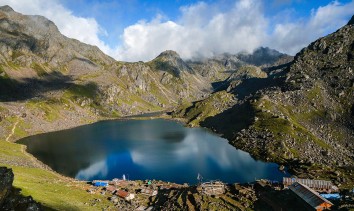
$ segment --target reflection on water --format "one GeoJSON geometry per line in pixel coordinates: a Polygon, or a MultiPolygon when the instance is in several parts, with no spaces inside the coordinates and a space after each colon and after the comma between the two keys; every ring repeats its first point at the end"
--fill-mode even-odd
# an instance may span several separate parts
{"type": "Polygon", "coordinates": [[[197,182],[196,178],[198,173],[202,174],[205,180],[218,179],[228,182],[247,182],[252,181],[256,178],[266,178],[279,181],[284,174],[277,170],[277,165],[273,163],[266,163],[254,160],[250,155],[229,145],[226,140],[212,134],[202,128],[186,128],[175,122],[163,120],[129,120],[127,121],[107,121],[63,131],[44,134],[26,138],[19,142],[28,145],[28,151],[55,170],[65,175],[84,180],[120,178],[124,173],[131,179],[158,179],[181,183],[187,182],[192,184],[197,182]]]}
{"type": "Polygon", "coordinates": [[[77,173],[76,178],[81,178],[86,179],[84,178],[99,177],[106,177],[108,173],[108,167],[105,160],[101,160],[103,161],[99,161],[95,163],[94,163],[87,168],[81,170],[77,173]]]}

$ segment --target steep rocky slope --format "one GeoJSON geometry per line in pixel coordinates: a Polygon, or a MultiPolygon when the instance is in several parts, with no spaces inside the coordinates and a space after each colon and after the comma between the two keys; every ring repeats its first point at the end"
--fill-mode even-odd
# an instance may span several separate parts
{"type": "Polygon", "coordinates": [[[209,79],[194,72],[175,52],[167,51],[152,61],[147,63],[140,62],[134,63],[118,62],[103,53],[97,48],[63,36],[52,22],[41,16],[28,16],[17,13],[7,6],[2,6],[0,12],[0,135],[2,139],[13,140],[31,134],[61,129],[71,127],[105,118],[116,117],[164,110],[187,100],[190,101],[200,99],[212,91],[209,79]]]}
{"type": "Polygon", "coordinates": [[[193,125],[199,125],[210,128],[228,138],[233,145],[249,152],[257,158],[287,164],[297,174],[305,173],[309,176],[336,179],[338,183],[351,184],[353,179],[354,127],[353,109],[354,101],[354,56],[354,26],[351,20],[347,25],[336,32],[314,42],[297,54],[293,62],[286,65],[264,66],[263,71],[268,72],[268,77],[262,77],[264,74],[249,74],[245,73],[244,80],[234,82],[224,91],[217,92],[207,99],[212,99],[221,94],[228,97],[220,109],[205,109],[206,105],[218,106],[214,100],[201,101],[189,107],[178,109],[172,114],[178,117],[184,116],[193,125]],[[205,110],[212,115],[205,115],[205,110]]]}
{"type": "Polygon", "coordinates": [[[165,110],[181,104],[185,104],[208,97],[212,92],[235,83],[235,75],[241,67],[250,65],[247,61],[259,64],[265,64],[263,60],[267,58],[274,62],[282,58],[291,59],[290,57],[272,50],[266,50],[262,48],[249,55],[243,54],[233,55],[225,54],[201,61],[183,61],[176,52],[166,51],[150,62],[138,62],[132,63],[116,61],[103,53],[97,48],[63,36],[52,22],[41,16],[30,16],[19,14],[7,6],[2,6],[0,12],[0,139],[11,141],[29,135],[72,127],[104,119],[165,110]]]}
{"type": "Polygon", "coordinates": [[[255,50],[252,54],[243,53],[239,53],[238,56],[239,59],[249,64],[251,64],[257,66],[267,66],[276,64],[280,61],[286,60],[287,62],[288,60],[293,58],[285,54],[279,52],[273,49],[271,49],[267,47],[260,47],[255,50]]]}
{"type": "Polygon", "coordinates": [[[209,58],[202,59],[198,61],[187,61],[187,64],[193,68],[197,72],[203,76],[213,79],[213,81],[221,81],[228,77],[230,73],[237,71],[240,67],[249,65],[256,66],[263,68],[268,71],[271,71],[272,69],[267,70],[267,67],[283,65],[292,61],[293,57],[279,52],[273,49],[265,47],[261,47],[256,49],[251,53],[244,53],[232,54],[226,53],[209,58]]]}
{"type": "MultiPolygon", "coordinates": [[[[14,141],[29,135],[72,127],[104,119],[165,110],[173,108],[172,117],[185,118],[191,126],[203,126],[223,135],[236,147],[250,152],[254,157],[287,165],[297,176],[322,177],[333,179],[337,183],[349,186],[353,184],[354,134],[354,63],[354,18],[345,26],[336,32],[316,41],[296,55],[295,60],[291,57],[267,48],[260,48],[251,54],[225,54],[198,61],[183,61],[176,52],[166,51],[150,62],[118,62],[103,53],[97,48],[63,36],[52,22],[41,16],[27,16],[17,13],[7,6],[2,6],[0,10],[0,143],[11,144],[5,141],[14,141]]],[[[17,168],[17,175],[22,173],[21,182],[40,171],[26,164],[32,162],[15,143],[17,149],[16,159],[8,156],[16,150],[3,150],[1,163],[15,167],[25,165],[27,169],[17,168]]],[[[13,180],[13,175],[6,169],[0,168],[0,190],[0,208],[10,205],[6,201],[11,192],[9,182],[13,180]]],[[[46,185],[48,178],[47,172],[43,171],[39,180],[31,179],[32,185],[38,183],[39,187],[45,186],[52,196],[57,196],[56,187],[66,187],[57,197],[65,197],[68,192],[65,183],[46,185]]],[[[27,202],[37,206],[30,198],[26,198],[27,202]]],[[[42,195],[41,190],[33,192],[42,195]]],[[[52,177],[53,182],[58,177],[52,177]]]]}

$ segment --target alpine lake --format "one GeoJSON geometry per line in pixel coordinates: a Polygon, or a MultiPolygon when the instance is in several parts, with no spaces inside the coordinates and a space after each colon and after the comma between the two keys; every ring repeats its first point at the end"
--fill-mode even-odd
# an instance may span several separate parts
{"type": "Polygon", "coordinates": [[[82,180],[91,180],[98,179],[102,180],[125,177],[131,180],[155,179],[183,184],[184,183],[194,184],[198,183],[198,174],[202,176],[203,181],[218,180],[228,183],[240,183],[251,182],[261,178],[276,181],[281,181],[283,176],[289,175],[278,170],[279,165],[255,160],[247,153],[231,146],[228,141],[202,128],[188,128],[177,122],[159,119],[151,120],[120,120],[104,121],[71,129],[32,136],[23,139],[17,142],[26,145],[28,152],[60,174],[82,180]]]}

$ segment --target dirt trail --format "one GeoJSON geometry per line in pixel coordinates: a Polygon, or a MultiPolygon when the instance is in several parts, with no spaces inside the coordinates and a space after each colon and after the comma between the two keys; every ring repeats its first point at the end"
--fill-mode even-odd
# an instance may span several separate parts
{"type": "Polygon", "coordinates": [[[17,120],[14,125],[11,132],[6,139],[7,142],[9,142],[10,138],[14,135],[15,131],[16,128],[19,122],[19,120],[17,120]]]}

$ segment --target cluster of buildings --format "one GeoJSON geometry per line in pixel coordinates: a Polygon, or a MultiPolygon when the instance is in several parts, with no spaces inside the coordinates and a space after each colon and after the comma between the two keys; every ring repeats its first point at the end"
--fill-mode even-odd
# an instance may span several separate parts
{"type": "Polygon", "coordinates": [[[150,197],[156,196],[160,190],[177,189],[184,186],[172,183],[162,183],[147,181],[141,185],[141,182],[125,180],[124,176],[123,179],[103,180],[93,180],[91,184],[95,187],[90,189],[89,188],[88,192],[95,193],[99,190],[101,191],[101,194],[106,194],[106,192],[112,195],[116,202],[117,197],[121,198],[129,202],[136,198],[137,194],[145,196],[150,197]]]}
{"type": "MultiPolygon", "coordinates": [[[[256,193],[255,197],[262,201],[274,210],[289,210],[288,207],[300,207],[299,209],[319,211],[332,209],[333,203],[328,200],[329,197],[333,199],[339,199],[338,188],[329,181],[294,178],[288,178],[284,177],[282,183],[275,184],[266,180],[258,180],[252,187],[256,193]]],[[[129,181],[122,179],[115,179],[111,181],[99,180],[95,180],[91,183],[97,187],[101,187],[100,189],[110,193],[114,196],[115,199],[120,198],[130,202],[136,197],[136,194],[151,197],[156,196],[160,190],[177,189],[185,186],[176,184],[162,183],[161,184],[157,183],[152,184],[151,181],[143,184],[133,181],[129,181]]],[[[227,185],[220,181],[210,181],[208,182],[200,183],[196,188],[199,193],[205,195],[212,196],[217,198],[226,193],[228,189],[227,185]]]]}
{"type": "MultiPolygon", "coordinates": [[[[109,192],[110,193],[128,201],[132,201],[135,197],[135,193],[133,193],[126,191],[128,186],[135,185],[132,183],[136,183],[134,181],[130,181],[117,179],[113,179],[112,181],[104,180],[96,180],[92,181],[92,184],[97,187],[103,187],[104,190],[109,192]]],[[[139,189],[139,193],[149,196],[156,196],[158,192],[158,190],[150,187],[143,186],[139,189]]]]}

